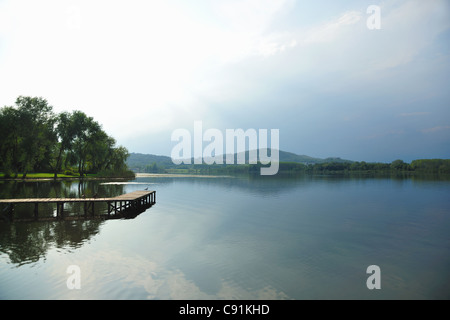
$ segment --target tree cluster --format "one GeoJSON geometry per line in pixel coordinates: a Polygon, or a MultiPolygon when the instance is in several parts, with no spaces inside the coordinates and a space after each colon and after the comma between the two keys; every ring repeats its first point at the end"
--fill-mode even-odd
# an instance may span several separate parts
{"type": "Polygon", "coordinates": [[[26,177],[27,173],[36,172],[53,172],[56,179],[58,173],[76,174],[82,177],[88,173],[113,172],[127,172],[126,160],[129,154],[126,148],[121,146],[117,147],[115,139],[106,134],[99,123],[81,111],[54,113],[52,108],[45,99],[38,97],[29,97],[19,96],[16,101],[15,106],[6,106],[0,109],[0,171],[7,176],[17,177],[19,173],[23,174],[22,178],[26,177]]]}
{"type": "Polygon", "coordinates": [[[330,162],[311,164],[305,164],[290,162],[280,162],[280,172],[309,172],[313,173],[346,172],[410,172],[427,173],[446,174],[450,173],[450,160],[446,159],[430,159],[414,160],[409,164],[399,159],[389,163],[372,163],[363,161],[359,162],[330,162]]]}
{"type": "MultiPolygon", "coordinates": [[[[410,165],[402,160],[396,160],[390,163],[374,163],[362,161],[360,162],[330,162],[311,164],[306,164],[295,162],[279,162],[279,173],[316,173],[320,174],[327,173],[361,173],[365,172],[380,173],[423,173],[446,174],[450,174],[450,160],[446,159],[424,159],[422,160],[413,160],[410,165]]],[[[200,173],[223,174],[243,173],[258,174],[263,166],[260,162],[256,164],[244,165],[185,165],[177,166],[178,169],[185,169],[194,170],[200,173]]]]}
{"type": "Polygon", "coordinates": [[[428,173],[437,173],[450,174],[450,159],[422,159],[418,160],[415,160],[411,162],[410,166],[411,170],[423,172],[428,173]]]}

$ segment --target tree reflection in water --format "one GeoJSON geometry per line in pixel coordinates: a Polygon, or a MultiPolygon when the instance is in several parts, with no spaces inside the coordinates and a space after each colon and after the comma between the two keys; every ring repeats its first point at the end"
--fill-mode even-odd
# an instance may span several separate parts
{"type": "MultiPolygon", "coordinates": [[[[101,226],[105,221],[99,220],[82,220],[78,221],[66,221],[11,223],[0,221],[0,253],[8,255],[10,263],[20,266],[29,263],[33,263],[45,258],[48,251],[53,248],[78,248],[98,234],[101,226]]],[[[17,198],[77,198],[83,195],[89,196],[98,193],[99,197],[114,197],[124,193],[124,185],[117,184],[105,185],[96,180],[74,181],[62,180],[58,181],[6,181],[0,182],[0,198],[6,199],[17,198]]],[[[29,205],[18,205],[15,213],[19,217],[33,216],[33,207],[29,205]]],[[[79,203],[65,207],[69,214],[79,214],[84,209],[79,203]]],[[[40,209],[40,214],[53,215],[54,207],[48,204],[48,207],[40,209]]],[[[101,212],[106,210],[106,206],[98,206],[95,210],[101,212]]]]}

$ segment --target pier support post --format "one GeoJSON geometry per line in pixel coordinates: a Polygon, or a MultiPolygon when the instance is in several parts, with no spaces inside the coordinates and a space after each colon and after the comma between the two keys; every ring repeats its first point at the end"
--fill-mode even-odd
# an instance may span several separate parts
{"type": "Polygon", "coordinates": [[[64,219],[64,202],[61,202],[60,205],[60,215],[61,219],[64,219]]]}
{"type": "Polygon", "coordinates": [[[38,220],[38,203],[37,201],[34,205],[34,216],[35,220],[38,220]]]}
{"type": "Polygon", "coordinates": [[[9,218],[11,222],[14,220],[14,205],[15,204],[11,203],[9,209],[9,218]]]}
{"type": "Polygon", "coordinates": [[[63,209],[64,203],[62,202],[56,202],[57,219],[63,219],[63,209]]]}

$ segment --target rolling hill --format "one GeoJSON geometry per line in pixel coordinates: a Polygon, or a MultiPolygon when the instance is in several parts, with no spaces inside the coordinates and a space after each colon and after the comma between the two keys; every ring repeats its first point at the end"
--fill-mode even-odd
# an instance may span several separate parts
{"type": "MultiPolygon", "coordinates": [[[[127,161],[127,164],[130,169],[137,172],[142,171],[148,166],[152,166],[155,165],[160,168],[173,168],[177,166],[172,162],[171,157],[159,155],[136,153],[131,153],[127,161]]],[[[332,162],[343,163],[353,162],[354,161],[342,159],[338,157],[330,157],[325,159],[312,157],[305,155],[298,155],[294,153],[279,150],[279,162],[292,162],[306,164],[312,164],[332,162]]],[[[246,163],[248,163],[248,150],[245,155],[246,163]]],[[[237,163],[236,156],[235,154],[235,163],[237,163]]]]}

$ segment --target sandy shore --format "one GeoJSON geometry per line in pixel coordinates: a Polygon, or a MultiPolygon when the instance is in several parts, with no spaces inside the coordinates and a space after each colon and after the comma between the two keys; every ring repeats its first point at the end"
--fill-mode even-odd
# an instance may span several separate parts
{"type": "Polygon", "coordinates": [[[136,178],[143,177],[157,177],[166,178],[166,177],[173,178],[177,178],[181,177],[184,178],[188,177],[203,178],[232,178],[232,176],[218,175],[203,175],[197,174],[199,175],[193,174],[166,174],[148,173],[136,173],[136,178]]]}

